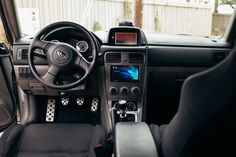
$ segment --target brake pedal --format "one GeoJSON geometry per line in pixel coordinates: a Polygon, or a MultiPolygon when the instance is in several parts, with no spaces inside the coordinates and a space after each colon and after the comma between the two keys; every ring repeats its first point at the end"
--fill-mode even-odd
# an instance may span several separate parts
{"type": "Polygon", "coordinates": [[[91,107],[91,111],[94,112],[96,112],[98,108],[98,102],[99,104],[98,98],[94,97],[92,101],[91,107]]]}
{"type": "Polygon", "coordinates": [[[85,99],[82,97],[78,97],[76,100],[77,105],[82,106],[84,103],[85,99]]]}
{"type": "Polygon", "coordinates": [[[46,116],[46,122],[53,122],[54,121],[55,111],[55,106],[56,102],[55,99],[48,99],[47,107],[46,116]]]}
{"type": "Polygon", "coordinates": [[[62,105],[66,106],[67,105],[69,104],[69,97],[62,97],[61,100],[62,105]]]}

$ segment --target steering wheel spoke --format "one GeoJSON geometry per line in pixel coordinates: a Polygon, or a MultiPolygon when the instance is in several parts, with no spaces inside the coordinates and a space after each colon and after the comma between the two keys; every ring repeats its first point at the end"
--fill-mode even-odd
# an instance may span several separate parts
{"type": "Polygon", "coordinates": [[[44,50],[48,45],[50,42],[51,41],[47,41],[35,39],[35,44],[34,42],[33,48],[38,49],[36,48],[44,50]]]}
{"type": "MultiPolygon", "coordinates": [[[[43,50],[44,54],[46,52],[50,52],[50,50],[54,49],[57,45],[59,42],[49,41],[35,39],[35,43],[32,48],[32,49],[37,50],[35,49],[39,49],[43,50]]],[[[34,53],[37,55],[35,56],[39,55],[39,57],[43,57],[43,55],[38,53],[34,53]]]]}
{"type": "Polygon", "coordinates": [[[42,76],[42,79],[48,83],[51,84],[55,84],[56,76],[48,72],[42,76]]]}
{"type": "Polygon", "coordinates": [[[49,83],[55,84],[55,81],[60,69],[59,67],[52,65],[51,65],[48,70],[47,73],[42,76],[42,79],[45,81],[49,83]]]}
{"type": "Polygon", "coordinates": [[[80,58],[79,67],[83,69],[86,73],[89,71],[91,64],[91,63],[86,60],[82,55],[80,58]]]}
{"type": "Polygon", "coordinates": [[[35,49],[33,53],[33,57],[34,56],[45,59],[47,58],[45,52],[42,50],[35,49]]]}

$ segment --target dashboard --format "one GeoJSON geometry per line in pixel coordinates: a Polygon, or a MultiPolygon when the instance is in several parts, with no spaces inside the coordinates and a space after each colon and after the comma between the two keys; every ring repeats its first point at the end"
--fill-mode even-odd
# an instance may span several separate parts
{"type": "MultiPolygon", "coordinates": [[[[139,52],[136,53],[132,52],[119,52],[111,53],[108,48],[107,55],[102,54],[101,51],[97,52],[99,57],[97,63],[98,65],[102,62],[109,65],[108,71],[110,76],[109,81],[115,83],[124,82],[140,82],[143,70],[140,65],[144,63],[145,58],[143,54],[139,52]],[[120,61],[122,56],[124,60],[120,61]]],[[[25,92],[30,93],[41,95],[48,94],[57,95],[59,92],[41,84],[34,78],[28,65],[28,54],[29,46],[27,45],[15,44],[13,48],[13,59],[19,82],[21,87],[25,92]]],[[[127,27],[123,26],[121,27],[117,27],[111,28],[107,34],[106,39],[107,41],[102,43],[102,41],[95,35],[96,40],[99,48],[103,45],[114,47],[146,47],[146,39],[144,33],[140,29],[133,27],[127,27]]],[[[68,27],[61,27],[63,28],[56,29],[50,32],[46,35],[42,37],[43,40],[48,41],[57,42],[61,42],[66,43],[72,46],[78,51],[82,54],[82,55],[87,61],[91,61],[93,59],[91,45],[90,41],[83,32],[76,31],[75,29],[68,27]]],[[[42,50],[36,48],[35,53],[38,53],[34,58],[34,62],[40,74],[44,74],[47,70],[48,65],[47,64],[46,58],[38,57],[37,56],[43,54],[42,50]]],[[[86,89],[86,82],[79,87],[73,91],[84,89],[86,89]]],[[[26,42],[30,43],[32,39],[30,39],[26,42]]]]}
{"type": "MultiPolygon", "coordinates": [[[[26,37],[21,39],[14,44],[13,49],[13,61],[16,74],[19,85],[25,93],[37,95],[46,95],[59,96],[62,92],[71,94],[96,95],[104,93],[100,95],[105,101],[113,118],[113,123],[124,120],[131,121],[141,121],[143,111],[147,102],[149,106],[147,109],[149,113],[147,121],[153,121],[153,114],[158,113],[156,119],[160,119],[161,123],[168,121],[175,112],[178,104],[179,94],[183,80],[195,73],[199,72],[220,62],[227,56],[231,48],[223,43],[218,43],[218,48],[215,42],[210,43],[209,39],[204,39],[203,43],[209,43],[210,47],[203,47],[202,45],[188,46],[176,46],[184,37],[176,37],[176,40],[168,45],[162,42],[164,37],[159,35],[155,37],[144,32],[138,28],[122,26],[112,28],[108,31],[94,35],[98,44],[99,49],[97,53],[96,69],[92,73],[89,79],[74,89],[63,91],[51,89],[37,81],[32,74],[28,65],[28,51],[32,38],[26,37]],[[160,45],[155,45],[158,39],[160,45]],[[166,112],[167,108],[172,111],[166,112]],[[171,113],[165,115],[162,113],[171,113]],[[123,110],[126,111],[124,116],[123,110]]],[[[44,38],[48,40],[55,40],[69,44],[81,52],[86,59],[91,60],[91,55],[90,42],[81,32],[77,32],[70,28],[62,28],[62,30],[56,30],[44,38]]],[[[39,57],[35,57],[35,63],[39,72],[43,74],[47,71],[47,64],[46,60],[39,57]]],[[[192,38],[188,41],[195,42],[192,38]]]]}
{"type": "MultiPolygon", "coordinates": [[[[40,95],[46,95],[59,96],[63,93],[70,94],[78,94],[85,93],[89,94],[90,91],[98,86],[99,82],[93,78],[96,75],[102,78],[102,82],[104,85],[103,93],[105,93],[105,102],[106,102],[113,120],[113,124],[120,121],[141,121],[142,116],[146,82],[147,60],[147,40],[142,30],[138,28],[134,27],[121,26],[112,28],[108,31],[105,41],[101,42],[101,40],[95,35],[97,42],[100,51],[97,52],[98,58],[96,64],[97,67],[102,66],[104,70],[100,72],[96,71],[93,72],[88,80],[82,83],[78,87],[67,90],[58,90],[52,89],[44,85],[35,79],[28,65],[28,53],[29,45],[14,45],[13,50],[14,65],[19,85],[23,91],[29,94],[40,95]],[[107,47],[105,51],[101,51],[100,48],[103,46],[107,47]]],[[[41,38],[43,38],[43,40],[55,42],[64,42],[74,47],[86,60],[90,61],[92,60],[91,45],[90,40],[86,36],[86,35],[71,28],[66,27],[64,28],[56,29],[41,38]]],[[[38,72],[42,75],[49,69],[45,58],[35,56],[34,61],[38,72]]],[[[36,49],[38,55],[45,53],[36,49]]]]}

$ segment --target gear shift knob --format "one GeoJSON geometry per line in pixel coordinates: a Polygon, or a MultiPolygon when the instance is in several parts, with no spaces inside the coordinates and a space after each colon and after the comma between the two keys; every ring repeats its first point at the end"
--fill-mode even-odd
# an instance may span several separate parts
{"type": "Polygon", "coordinates": [[[121,105],[123,105],[127,103],[127,101],[125,100],[120,100],[117,102],[121,105]]]}
{"type": "Polygon", "coordinates": [[[120,100],[114,104],[113,110],[123,110],[124,106],[122,109],[122,105],[123,106],[128,102],[125,100],[120,100]]]}

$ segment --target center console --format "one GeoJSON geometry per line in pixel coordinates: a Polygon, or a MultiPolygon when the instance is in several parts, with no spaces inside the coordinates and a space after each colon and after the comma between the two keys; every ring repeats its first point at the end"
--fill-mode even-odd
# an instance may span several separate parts
{"type": "Polygon", "coordinates": [[[118,157],[158,157],[158,155],[155,142],[152,135],[148,125],[146,123],[142,122],[138,123],[128,122],[121,122],[116,124],[115,129],[115,156],[118,157]]]}
{"type": "Polygon", "coordinates": [[[143,106],[145,93],[146,67],[147,54],[146,53],[146,47],[143,43],[145,40],[141,30],[137,28],[129,27],[126,28],[122,27],[118,27],[110,30],[109,37],[110,45],[116,46],[117,50],[111,50],[106,52],[104,57],[105,69],[106,89],[108,104],[110,108],[110,113],[112,117],[114,123],[122,121],[140,122],[142,118],[143,106]]]}

